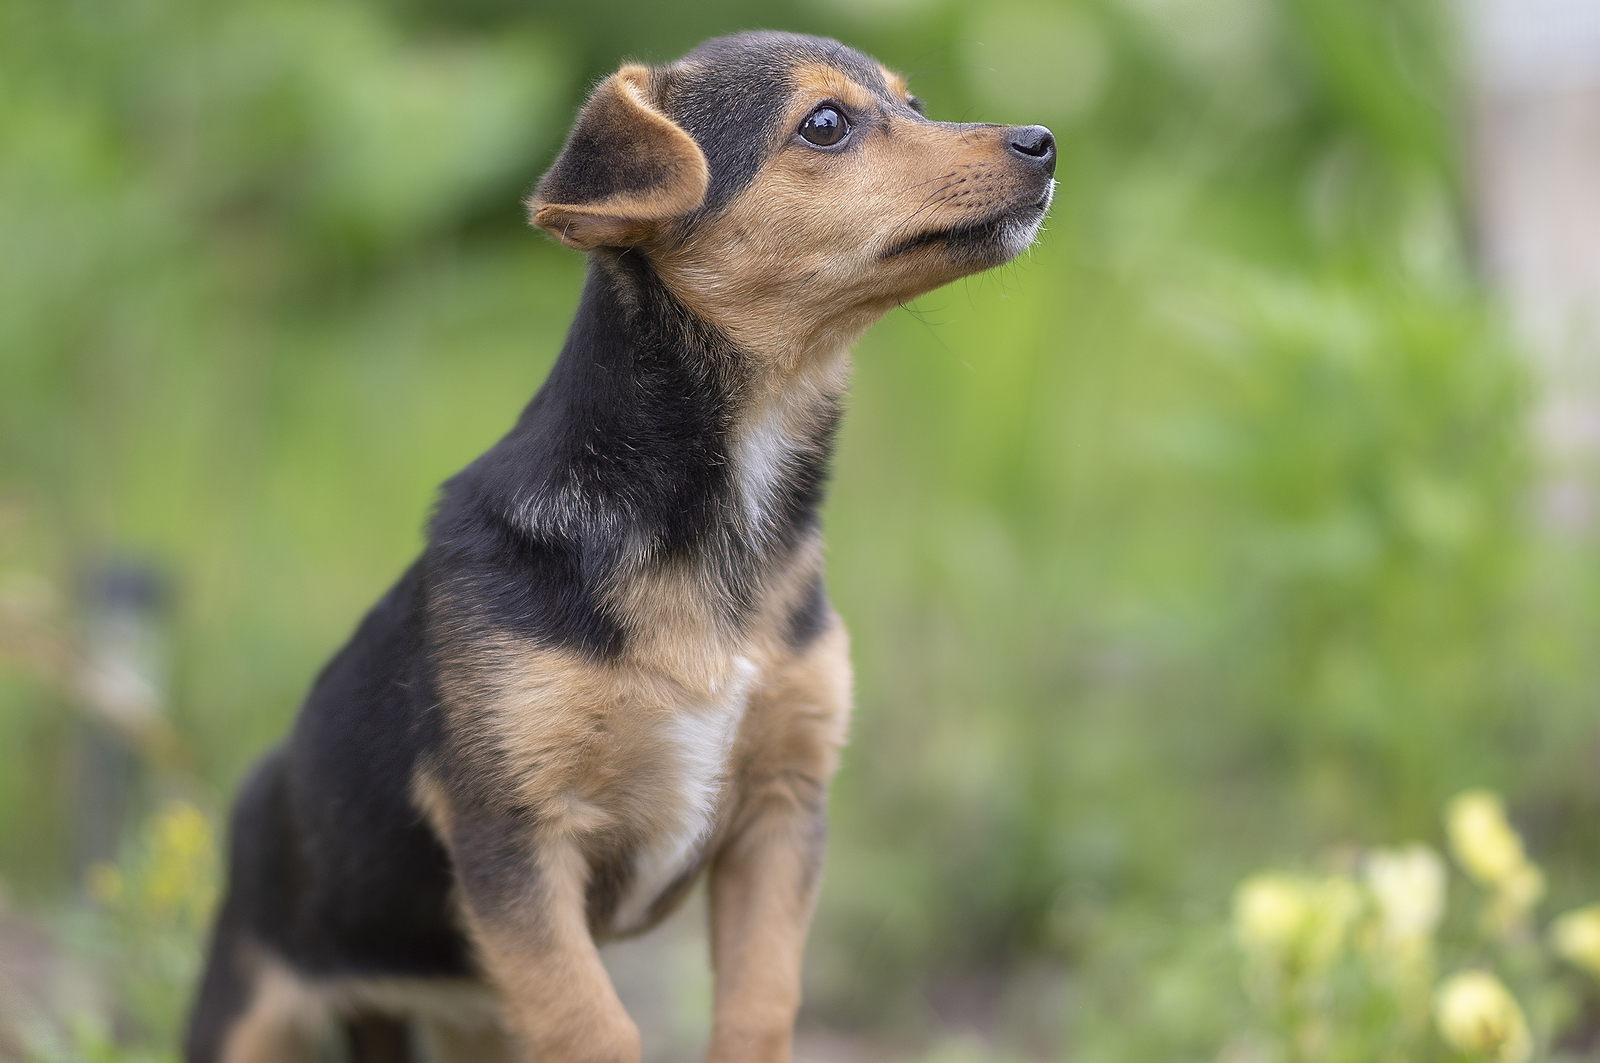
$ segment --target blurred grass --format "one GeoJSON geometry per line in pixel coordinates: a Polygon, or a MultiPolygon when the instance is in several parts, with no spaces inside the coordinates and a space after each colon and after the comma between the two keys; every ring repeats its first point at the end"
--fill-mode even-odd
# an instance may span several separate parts
{"type": "MultiPolygon", "coordinates": [[[[1217,987],[1237,984],[1221,918],[1232,883],[1255,866],[1346,842],[1432,837],[1442,799],[1469,784],[1497,785],[1573,897],[1600,889],[1592,820],[1599,808],[1590,544],[1555,541],[1529,525],[1528,380],[1467,255],[1451,29],[1429,0],[1147,0],[657,5],[618,0],[572,7],[507,2],[21,1],[0,16],[0,596],[13,619],[71,642],[73,572],[108,549],[159,558],[178,582],[171,711],[186,744],[182,786],[216,811],[246,764],[281,733],[313,672],[415,551],[434,486],[506,429],[560,346],[582,262],[521,227],[517,199],[551,154],[586,83],[628,54],[667,60],[710,33],[767,24],[840,36],[906,72],[936,118],[1050,122],[1062,140],[1061,187],[1042,243],[1017,265],[943,289],[890,316],[863,340],[828,519],[831,591],[854,636],[860,710],[834,803],[832,854],[807,975],[811,1021],[910,1038],[972,1020],[1021,1052],[1043,1043],[1084,1059],[1210,1058],[1230,1021],[1217,987]]],[[[59,674],[17,640],[0,672],[0,879],[36,908],[65,898],[73,719],[59,674]]]]}

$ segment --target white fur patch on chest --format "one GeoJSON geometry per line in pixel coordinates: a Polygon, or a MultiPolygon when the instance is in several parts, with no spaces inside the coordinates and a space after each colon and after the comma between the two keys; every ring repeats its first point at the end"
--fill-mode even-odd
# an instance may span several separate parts
{"type": "Polygon", "coordinates": [[[827,444],[819,433],[819,417],[842,394],[848,370],[848,347],[842,347],[815,357],[772,400],[759,404],[735,433],[732,456],[735,482],[744,519],[754,528],[762,528],[771,516],[775,493],[797,463],[808,454],[815,459],[827,444]]]}
{"type": "Polygon", "coordinates": [[[660,727],[664,764],[671,781],[659,798],[666,824],[634,857],[631,881],[612,918],[613,931],[623,933],[642,927],[654,902],[675,881],[697,863],[714,825],[717,804],[726,776],[729,758],[756,677],[757,667],[748,658],[738,657],[710,703],[678,708],[660,727]]]}
{"type": "Polygon", "coordinates": [[[795,456],[790,437],[791,428],[785,409],[775,404],[759,414],[738,437],[735,452],[735,478],[745,518],[751,525],[759,527],[764,524],[771,507],[773,491],[795,456]]]}

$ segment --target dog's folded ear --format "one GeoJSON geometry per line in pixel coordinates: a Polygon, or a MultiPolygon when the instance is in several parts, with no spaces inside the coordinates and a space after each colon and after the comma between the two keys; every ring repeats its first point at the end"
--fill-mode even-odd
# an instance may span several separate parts
{"type": "Polygon", "coordinates": [[[685,214],[702,204],[710,177],[704,154],[690,136],[659,109],[652,93],[652,71],[641,65],[625,65],[598,86],[582,110],[562,150],[527,202],[530,220],[574,249],[633,246],[648,238],[660,223],[685,214]]]}

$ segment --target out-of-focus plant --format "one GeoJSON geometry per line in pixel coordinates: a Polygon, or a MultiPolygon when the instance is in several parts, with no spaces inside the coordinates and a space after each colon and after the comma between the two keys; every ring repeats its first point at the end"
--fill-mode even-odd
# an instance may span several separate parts
{"type": "Polygon", "coordinates": [[[1327,1021],[1334,1008],[1330,996],[1334,986],[1331,970],[1344,956],[1350,931],[1363,909],[1364,899],[1355,880],[1343,873],[1320,878],[1269,873],[1248,878],[1236,892],[1234,910],[1235,934],[1246,955],[1246,987],[1251,997],[1274,1015],[1277,1023],[1292,1032],[1296,1051],[1314,1058],[1339,1031],[1327,1021]]]}
{"type": "MultiPolygon", "coordinates": [[[[0,385],[0,874],[26,895],[58,893],[70,846],[64,795],[71,729],[61,688],[70,669],[71,594],[40,619],[31,593],[9,577],[27,572],[66,590],[85,557],[107,549],[170,561],[180,592],[174,617],[171,721],[192,757],[199,791],[233,776],[277,734],[306,681],[305,668],[270,664],[285,641],[236,613],[220,623],[202,622],[223,587],[261,579],[272,586],[306,567],[244,541],[263,521],[225,527],[212,518],[263,506],[292,520],[317,519],[320,458],[288,457],[303,445],[307,395],[327,395],[371,351],[371,410],[447,408],[432,381],[426,402],[381,397],[423,361],[404,349],[420,329],[393,316],[418,306],[459,315],[447,280],[417,281],[413,271],[453,266],[458,230],[482,214],[518,223],[518,190],[537,173],[539,151],[565,130],[567,56],[537,25],[489,36],[408,31],[383,4],[263,0],[77,3],[0,4],[0,385]],[[281,462],[298,463],[292,503],[266,504],[281,462]],[[381,336],[368,347],[360,338],[363,299],[381,336]],[[227,682],[212,684],[206,673],[236,651],[227,682]]],[[[416,452],[402,459],[347,407],[338,441],[322,440],[306,453],[352,455],[369,443],[387,452],[363,482],[393,476],[423,480],[393,519],[362,503],[362,527],[398,530],[362,597],[400,568],[430,487],[467,456],[451,454],[418,477],[416,465],[445,448],[422,421],[410,424],[416,452]]],[[[549,288],[489,254],[471,293],[549,288]]],[[[342,603],[331,629],[306,639],[323,655],[349,620],[342,603]]],[[[302,629],[336,595],[301,593],[302,629]]],[[[271,591],[248,595],[271,612],[271,591]]],[[[518,247],[541,249],[530,233],[518,247]]]]}
{"type": "Polygon", "coordinates": [[[1244,986],[1270,1058],[1315,1063],[1373,1061],[1522,1063],[1556,1058],[1553,1047],[1579,1011],[1577,1002],[1594,987],[1569,979],[1552,960],[1559,957],[1600,980],[1600,904],[1570,912],[1550,923],[1547,951],[1530,932],[1544,874],[1529,858],[1498,794],[1480,789],[1459,794],[1446,807],[1445,824],[1452,854],[1467,877],[1491,891],[1478,919],[1450,923],[1447,868],[1435,850],[1418,842],[1398,849],[1372,849],[1361,860],[1362,875],[1312,876],[1265,872],[1246,878],[1235,891],[1232,926],[1244,960],[1244,986]],[[1436,968],[1442,955],[1456,970],[1436,982],[1436,968]]]}
{"type": "Polygon", "coordinates": [[[1446,811],[1446,827],[1452,851],[1463,868],[1475,880],[1492,891],[1492,899],[1482,913],[1485,930],[1498,935],[1525,934],[1529,916],[1533,908],[1545,895],[1546,885],[1544,873],[1527,859],[1521,839],[1509,824],[1501,798],[1488,790],[1477,789],[1460,794],[1451,801],[1446,811]]]}
{"type": "Polygon", "coordinates": [[[1372,933],[1373,954],[1389,967],[1389,973],[1402,996],[1412,997],[1417,986],[1425,987],[1432,977],[1434,958],[1434,935],[1443,919],[1446,897],[1446,867],[1436,852],[1426,845],[1415,843],[1399,849],[1373,849],[1364,860],[1363,877],[1378,918],[1372,933]]]}
{"type": "Polygon", "coordinates": [[[1252,877],[1242,884],[1235,898],[1235,924],[1239,941],[1273,986],[1315,977],[1325,972],[1342,952],[1350,928],[1363,903],[1357,883],[1345,875],[1316,878],[1270,873],[1252,877]]]}
{"type": "Polygon", "coordinates": [[[1436,999],[1436,1012],[1439,1031],[1447,1045],[1474,1057],[1504,1063],[1527,1063],[1533,1052],[1527,1021],[1520,1005],[1499,979],[1484,970],[1469,969],[1452,974],[1439,988],[1436,999]]]}
{"type": "Polygon", "coordinates": [[[164,1063],[176,1059],[185,1010],[197,976],[205,934],[217,894],[219,863],[212,830],[206,818],[191,804],[174,800],[149,817],[117,863],[96,864],[88,870],[84,884],[91,906],[70,918],[63,936],[72,950],[111,981],[118,1007],[116,1014],[68,1016],[66,1037],[44,1038],[34,1049],[38,1063],[164,1063]]]}
{"type": "Polygon", "coordinates": [[[1593,905],[1564,914],[1554,921],[1550,929],[1550,939],[1553,948],[1561,958],[1600,979],[1600,905],[1593,905]]]}

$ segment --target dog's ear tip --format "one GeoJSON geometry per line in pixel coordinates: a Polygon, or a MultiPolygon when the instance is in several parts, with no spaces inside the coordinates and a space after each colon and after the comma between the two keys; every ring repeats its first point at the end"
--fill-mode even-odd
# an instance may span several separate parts
{"type": "Polygon", "coordinates": [[[631,83],[648,85],[653,75],[652,69],[645,64],[634,62],[630,62],[622,64],[612,76],[631,83]]]}
{"type": "Polygon", "coordinates": [[[586,252],[605,247],[623,248],[635,245],[647,239],[652,231],[652,222],[627,214],[561,204],[538,203],[530,204],[529,221],[569,248],[586,252]]]}
{"type": "Polygon", "coordinates": [[[527,221],[532,225],[543,228],[547,226],[547,222],[553,220],[554,207],[550,204],[541,202],[530,196],[524,203],[527,221]]]}

